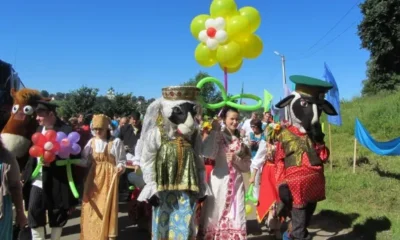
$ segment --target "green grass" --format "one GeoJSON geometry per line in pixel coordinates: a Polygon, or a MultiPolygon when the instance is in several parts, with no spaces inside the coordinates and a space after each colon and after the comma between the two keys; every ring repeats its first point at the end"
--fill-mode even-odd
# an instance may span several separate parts
{"type": "MultiPolygon", "coordinates": [[[[378,156],[357,143],[357,161],[356,174],[352,173],[352,163],[354,147],[354,134],[355,118],[357,117],[376,140],[381,141],[391,140],[400,136],[400,93],[394,94],[383,94],[373,97],[357,98],[341,104],[343,127],[331,126],[332,148],[331,159],[334,165],[332,172],[328,163],[326,167],[327,199],[319,204],[318,210],[329,210],[345,214],[355,213],[359,215],[349,223],[354,235],[348,239],[358,239],[361,235],[371,240],[375,234],[377,239],[400,239],[400,157],[392,157],[378,156]]],[[[329,135],[327,134],[326,141],[329,146],[329,135]]]]}

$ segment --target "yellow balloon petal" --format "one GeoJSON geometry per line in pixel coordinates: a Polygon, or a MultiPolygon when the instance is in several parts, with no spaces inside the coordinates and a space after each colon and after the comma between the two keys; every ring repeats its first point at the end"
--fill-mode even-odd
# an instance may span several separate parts
{"type": "Polygon", "coordinates": [[[237,66],[239,64],[243,57],[241,48],[240,44],[237,43],[233,41],[231,41],[226,44],[218,47],[216,54],[216,59],[217,57],[218,62],[224,66],[229,66],[229,67],[233,66],[237,66]]]}
{"type": "Polygon", "coordinates": [[[198,36],[201,31],[206,29],[205,26],[205,21],[210,18],[210,16],[205,14],[200,14],[202,15],[199,15],[194,18],[193,19],[190,25],[190,30],[192,34],[195,39],[198,39],[198,36]]]}
{"type": "Polygon", "coordinates": [[[243,57],[250,59],[254,59],[258,57],[262,52],[263,48],[263,43],[261,39],[258,35],[252,34],[251,34],[240,39],[239,42],[241,46],[242,50],[243,57]]]}
{"type": "Polygon", "coordinates": [[[250,24],[247,18],[239,15],[229,18],[229,20],[227,22],[226,31],[227,29],[228,37],[231,39],[235,39],[242,38],[243,35],[247,35],[251,33],[250,30],[250,24]]]}
{"type": "Polygon", "coordinates": [[[251,33],[254,33],[259,27],[261,23],[261,17],[257,9],[253,8],[255,7],[245,6],[247,7],[244,7],[239,10],[240,15],[248,19],[249,21],[250,29],[251,33]]]}
{"type": "Polygon", "coordinates": [[[219,17],[223,17],[225,18],[239,13],[237,11],[237,6],[234,0],[213,0],[210,6],[210,15],[214,18],[219,17]]]}
{"type": "Polygon", "coordinates": [[[205,44],[202,43],[198,44],[198,45],[195,50],[195,58],[198,63],[202,66],[206,67],[210,67],[216,64],[217,62],[216,55],[216,51],[213,51],[208,48],[205,44]]]}
{"type": "Polygon", "coordinates": [[[220,64],[219,65],[221,69],[221,70],[225,71],[226,69],[227,73],[234,73],[240,70],[242,66],[243,62],[243,60],[241,60],[241,61],[237,66],[231,67],[224,66],[220,64]]]}

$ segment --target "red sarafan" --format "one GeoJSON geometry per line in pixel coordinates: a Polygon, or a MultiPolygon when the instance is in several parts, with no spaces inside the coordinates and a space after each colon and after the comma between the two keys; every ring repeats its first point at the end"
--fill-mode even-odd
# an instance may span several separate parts
{"type": "Polygon", "coordinates": [[[36,120],[36,115],[35,110],[38,100],[48,100],[43,98],[37,90],[24,88],[18,91],[12,89],[11,94],[13,98],[13,105],[11,111],[11,115],[7,123],[1,132],[1,136],[4,147],[16,156],[21,169],[23,169],[26,163],[29,149],[31,145],[31,137],[36,131],[38,124],[36,120]]]}

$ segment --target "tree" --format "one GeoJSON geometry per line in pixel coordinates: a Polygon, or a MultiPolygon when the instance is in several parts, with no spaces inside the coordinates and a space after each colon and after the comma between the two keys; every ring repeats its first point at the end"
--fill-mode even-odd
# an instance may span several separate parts
{"type": "Polygon", "coordinates": [[[97,95],[99,90],[96,88],[90,88],[83,86],[77,90],[70,92],[68,96],[65,100],[60,103],[60,115],[68,118],[75,115],[79,113],[87,114],[90,113],[94,113],[93,110],[97,100],[97,95]]]}
{"type": "Polygon", "coordinates": [[[45,90],[42,90],[40,93],[42,97],[47,98],[50,96],[49,92],[45,90]]]}
{"type": "Polygon", "coordinates": [[[371,52],[371,57],[367,64],[368,65],[367,74],[367,79],[363,81],[364,87],[362,91],[363,94],[374,94],[380,91],[385,90],[393,91],[399,87],[400,83],[400,1],[396,0],[367,0],[359,6],[364,17],[358,28],[358,34],[361,40],[361,46],[371,52]]]}
{"type": "MultiPolygon", "coordinates": [[[[210,103],[214,103],[222,101],[222,97],[220,92],[216,87],[215,85],[211,83],[206,83],[202,88],[200,94],[203,98],[205,102],[210,103]]],[[[207,73],[203,72],[199,72],[196,76],[188,81],[183,83],[182,85],[185,86],[196,86],[199,81],[204,78],[209,76],[207,73]]],[[[210,116],[214,116],[219,111],[215,110],[207,109],[203,109],[203,114],[210,116]]]]}

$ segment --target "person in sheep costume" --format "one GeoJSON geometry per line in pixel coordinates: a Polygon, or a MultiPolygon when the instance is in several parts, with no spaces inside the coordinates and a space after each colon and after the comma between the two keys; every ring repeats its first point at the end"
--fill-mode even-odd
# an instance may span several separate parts
{"type": "Polygon", "coordinates": [[[152,228],[152,239],[194,239],[196,235],[195,216],[195,208],[197,203],[201,202],[205,199],[206,187],[204,161],[200,158],[201,138],[194,120],[198,107],[197,98],[201,90],[195,87],[163,87],[162,92],[163,97],[153,102],[147,109],[143,125],[141,140],[136,148],[137,154],[143,174],[145,185],[138,197],[138,201],[146,201],[153,205],[152,228]]]}
{"type": "Polygon", "coordinates": [[[291,94],[275,105],[279,108],[289,107],[289,116],[291,123],[287,128],[283,128],[278,135],[275,155],[277,187],[282,206],[291,212],[291,229],[284,235],[286,239],[307,240],[311,238],[307,230],[311,218],[316,208],[317,202],[325,199],[325,181],[323,164],[328,160],[329,155],[329,151],[324,142],[324,134],[320,122],[320,117],[323,111],[329,115],[338,115],[334,108],[329,102],[325,100],[325,95],[332,86],[330,83],[317,79],[309,77],[296,75],[290,77],[290,80],[296,84],[296,88],[291,94]]]}

